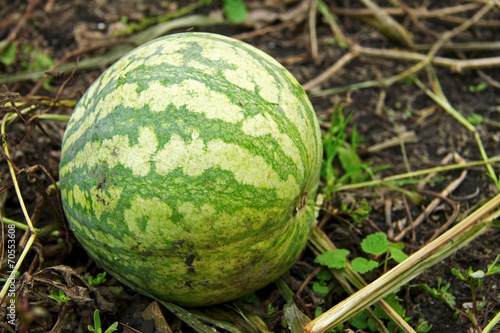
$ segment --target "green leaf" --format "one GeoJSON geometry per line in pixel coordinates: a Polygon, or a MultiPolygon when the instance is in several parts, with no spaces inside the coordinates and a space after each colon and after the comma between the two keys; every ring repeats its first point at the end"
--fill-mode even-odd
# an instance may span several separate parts
{"type": "Polygon", "coordinates": [[[395,294],[397,293],[392,293],[383,298],[401,317],[404,317],[406,312],[403,307],[401,303],[402,300],[395,294]]]}
{"type": "Polygon", "coordinates": [[[389,248],[392,248],[402,250],[405,248],[404,244],[399,242],[394,242],[396,243],[391,243],[389,246],[389,248]]]}
{"type": "Polygon", "coordinates": [[[350,181],[353,183],[362,176],[362,171],[360,167],[361,161],[359,157],[351,147],[347,148],[342,146],[338,148],[338,157],[343,169],[345,170],[346,174],[349,174],[350,181]]]}
{"type": "Polygon", "coordinates": [[[500,272],[500,264],[496,264],[500,258],[500,255],[498,255],[493,263],[488,265],[488,269],[486,274],[487,276],[496,274],[500,272]]]}
{"type": "Polygon", "coordinates": [[[407,259],[408,257],[408,255],[401,250],[393,247],[392,246],[388,246],[390,247],[388,248],[392,258],[393,259],[397,262],[400,263],[407,259]]]}
{"type": "Polygon", "coordinates": [[[237,24],[242,22],[246,19],[247,15],[247,11],[246,6],[243,0],[223,0],[223,6],[224,12],[227,18],[233,23],[237,24]]]}
{"type": "Polygon", "coordinates": [[[479,270],[469,274],[469,277],[476,279],[481,279],[485,276],[485,272],[481,270],[479,270]]]}
{"type": "Polygon", "coordinates": [[[472,124],[475,125],[479,125],[483,123],[484,119],[484,118],[482,115],[474,113],[467,115],[466,119],[472,124]]]}
{"type": "Polygon", "coordinates": [[[302,311],[300,311],[295,303],[293,303],[284,305],[283,313],[286,321],[291,332],[300,332],[305,325],[310,321],[310,318],[305,315],[302,311]]]}
{"type": "Polygon", "coordinates": [[[116,331],[117,331],[118,324],[120,323],[117,322],[115,322],[109,326],[104,333],[112,333],[116,331]]]}
{"type": "Polygon", "coordinates": [[[475,87],[475,91],[478,92],[480,92],[485,90],[489,87],[488,86],[486,83],[482,82],[480,83],[475,87]]]}
{"type": "Polygon", "coordinates": [[[452,274],[456,276],[459,280],[463,281],[467,281],[466,275],[465,277],[461,270],[454,268],[451,269],[452,274]]]}
{"type": "Polygon", "coordinates": [[[104,273],[100,273],[94,278],[91,276],[88,277],[88,281],[89,285],[94,286],[100,285],[106,281],[106,272],[102,272],[104,273]]]}
{"type": "Polygon", "coordinates": [[[323,281],[323,283],[319,282],[314,282],[312,288],[314,292],[320,293],[324,295],[327,295],[329,292],[330,291],[328,287],[323,281]]]}
{"type": "Polygon", "coordinates": [[[323,265],[329,268],[337,269],[341,269],[346,267],[347,263],[347,256],[350,252],[345,249],[337,249],[333,250],[329,250],[315,258],[315,262],[321,265],[323,265]]]}
{"type": "Polygon", "coordinates": [[[385,233],[379,232],[367,236],[361,243],[362,250],[368,253],[376,255],[384,253],[388,250],[389,242],[385,233]]]}
{"type": "Polygon", "coordinates": [[[315,310],[315,311],[314,315],[316,319],[318,317],[323,313],[323,309],[322,308],[318,306],[315,310]]]}
{"type": "Polygon", "coordinates": [[[320,281],[330,281],[333,277],[329,270],[325,269],[322,269],[316,276],[316,278],[320,281]]]}
{"type": "Polygon", "coordinates": [[[57,290],[51,290],[51,295],[50,293],[49,297],[60,303],[66,303],[70,301],[71,299],[70,297],[66,296],[66,295],[63,290],[59,289],[55,289],[57,290]]]}
{"type": "Polygon", "coordinates": [[[100,315],[98,310],[96,309],[94,313],[94,325],[96,326],[94,326],[96,330],[99,330],[101,328],[100,315]]]}
{"type": "Polygon", "coordinates": [[[364,311],[354,316],[354,317],[351,322],[351,325],[358,329],[363,330],[367,328],[368,326],[367,321],[368,317],[365,311],[364,311]]]}
{"type": "Polygon", "coordinates": [[[371,212],[371,208],[368,204],[367,200],[363,199],[360,203],[360,207],[352,211],[349,215],[356,223],[361,224],[364,219],[368,217],[370,212],[371,212]]]}
{"type": "Polygon", "coordinates": [[[429,324],[429,322],[425,320],[425,318],[421,316],[419,319],[418,325],[415,330],[416,330],[417,333],[426,333],[431,329],[433,325],[431,324],[429,324]]]}
{"type": "Polygon", "coordinates": [[[360,257],[353,259],[351,263],[351,268],[357,272],[361,274],[363,274],[372,270],[377,267],[378,267],[378,262],[372,260],[368,260],[364,258],[360,257]]]}
{"type": "MultiPolygon", "coordinates": [[[[4,64],[5,66],[9,66],[13,64],[15,62],[16,58],[16,50],[15,46],[12,42],[8,42],[10,43],[4,48],[3,52],[0,57],[0,62],[4,64]]],[[[5,41],[0,42],[0,47],[4,45],[5,41]]]]}
{"type": "Polygon", "coordinates": [[[33,62],[33,65],[32,70],[35,72],[42,71],[46,70],[50,68],[54,65],[54,62],[52,58],[42,53],[37,51],[35,54],[35,58],[33,62]]]}

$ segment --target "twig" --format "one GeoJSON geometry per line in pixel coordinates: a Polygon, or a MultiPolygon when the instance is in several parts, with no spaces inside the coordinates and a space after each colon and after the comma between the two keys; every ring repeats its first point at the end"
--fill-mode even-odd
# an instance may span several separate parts
{"type": "MultiPolygon", "coordinates": [[[[15,276],[26,256],[36,238],[36,232],[32,223],[30,217],[28,213],[21,193],[19,187],[17,180],[16,174],[14,170],[13,166],[9,161],[8,165],[9,169],[14,185],[15,189],[23,214],[29,227],[29,232],[30,236],[27,243],[13,268],[9,277],[0,292],[0,302],[3,302],[4,297],[6,296],[11,282],[15,279],[15,276]]],[[[5,133],[5,125],[9,114],[6,114],[3,118],[1,125],[0,133],[3,134],[5,133]]],[[[10,157],[7,142],[3,142],[3,147],[5,154],[10,157]]]]}
{"type": "Polygon", "coordinates": [[[300,286],[295,295],[296,297],[299,301],[307,316],[312,319],[313,317],[309,309],[305,304],[301,296],[302,291],[307,285],[323,268],[322,266],[318,266],[317,268],[313,270],[300,286]]]}
{"type": "Polygon", "coordinates": [[[401,145],[401,143],[414,143],[418,141],[416,134],[412,131],[402,133],[398,134],[398,136],[387,140],[383,142],[375,144],[364,149],[357,151],[358,154],[361,155],[368,153],[373,153],[385,149],[396,146],[401,145]]]}
{"type": "Polygon", "coordinates": [[[352,41],[346,37],[342,31],[337,23],[335,16],[326,4],[321,0],[314,0],[317,2],[319,11],[323,16],[326,20],[331,30],[337,41],[341,46],[346,45],[351,45],[352,41]]]}
{"type": "Polygon", "coordinates": [[[268,26],[264,28],[258,30],[254,30],[246,33],[243,33],[231,36],[233,38],[239,40],[245,40],[260,36],[265,35],[269,33],[279,31],[292,26],[296,26],[298,22],[294,21],[287,21],[276,25],[268,26]]]}
{"type": "MultiPolygon", "coordinates": [[[[481,68],[488,68],[500,66],[500,57],[491,57],[475,59],[455,59],[443,57],[434,57],[430,62],[431,64],[451,68],[453,71],[460,72],[466,69],[481,68]]],[[[425,61],[426,55],[415,52],[405,50],[372,48],[356,45],[351,49],[355,49],[361,56],[378,57],[407,61],[425,61]]],[[[470,44],[470,50],[475,50],[475,46],[479,50],[488,50],[486,43],[482,43],[482,45],[474,44],[470,44]]],[[[459,50],[461,45],[468,46],[464,44],[453,44],[442,47],[446,50],[459,50]]],[[[489,50],[495,50],[500,49],[500,42],[492,45],[492,46],[489,50]]],[[[425,49],[427,49],[427,45],[425,45],[425,49]]]]}
{"type": "Polygon", "coordinates": [[[440,196],[432,200],[430,204],[426,208],[419,216],[418,218],[414,220],[413,224],[407,227],[401,231],[398,235],[394,237],[394,241],[398,242],[402,240],[408,232],[417,227],[424,221],[426,217],[430,215],[431,212],[438,206],[441,201],[441,197],[447,197],[451,193],[462,183],[465,178],[467,174],[467,170],[463,170],[461,174],[457,179],[452,182],[442,191],[441,190],[440,196]]]}
{"type": "Polygon", "coordinates": [[[390,37],[397,40],[408,47],[412,47],[413,43],[411,33],[402,26],[388,14],[384,11],[375,3],[371,0],[361,0],[366,7],[370,10],[380,26],[380,30],[382,31],[390,37]]]}
{"type": "Polygon", "coordinates": [[[459,211],[459,205],[457,202],[452,200],[446,196],[443,196],[442,194],[432,191],[427,190],[423,190],[424,193],[427,193],[435,196],[439,198],[444,201],[448,202],[453,208],[453,212],[452,214],[444,224],[437,229],[435,231],[431,237],[427,242],[428,243],[432,242],[437,236],[447,229],[451,224],[455,222],[457,217],[458,217],[459,211]]]}
{"type": "Polygon", "coordinates": [[[308,21],[309,31],[311,50],[311,56],[315,61],[318,57],[318,45],[317,38],[316,23],[317,9],[318,5],[316,1],[315,0],[311,0],[309,12],[309,17],[308,21]]]}
{"type": "MultiPolygon", "coordinates": [[[[332,269],[330,270],[332,274],[345,291],[352,295],[356,292],[354,288],[361,289],[367,285],[367,284],[361,276],[351,268],[349,263],[346,268],[342,270],[332,269]]],[[[312,233],[309,239],[309,246],[313,251],[317,255],[336,248],[331,241],[321,229],[315,228],[312,233]]],[[[389,305],[383,300],[379,300],[377,304],[387,317],[391,319],[406,332],[410,333],[415,332],[403,318],[389,305]]],[[[378,332],[389,332],[380,321],[371,308],[366,308],[368,316],[372,319],[377,326],[378,332]]]]}
{"type": "MultiPolygon", "coordinates": [[[[433,70],[430,67],[429,70],[433,84],[433,87],[436,92],[431,91],[430,89],[426,88],[420,80],[415,79],[415,83],[422,89],[426,92],[426,94],[430,97],[440,106],[453,117],[458,121],[465,127],[474,134],[475,139],[482,157],[484,161],[488,160],[488,157],[478,131],[474,125],[470,123],[467,119],[450,104],[443,92],[441,86],[437,77],[433,70]]],[[[490,177],[494,182],[495,186],[500,190],[500,183],[491,165],[487,163],[485,165],[487,170],[490,177]]]]}
{"type": "Polygon", "coordinates": [[[461,32],[467,29],[482,18],[494,5],[494,1],[490,0],[472,17],[460,25],[451,30],[444,33],[441,36],[434,44],[424,59],[418,63],[396,75],[390,78],[383,83],[387,86],[389,86],[398,81],[421,70],[431,63],[432,59],[440,49],[443,45],[456,35],[461,32]]]}
{"type": "Polygon", "coordinates": [[[49,110],[53,108],[57,103],[59,100],[62,93],[62,92],[68,83],[69,81],[73,79],[75,73],[78,66],[79,61],[79,57],[77,57],[73,70],[66,80],[63,83],[60,88],[59,88],[55,97],[52,104],[44,113],[49,112],[49,110]]]}
{"type": "MultiPolygon", "coordinates": [[[[465,12],[478,9],[481,4],[475,3],[468,4],[448,7],[446,8],[432,10],[428,10],[425,8],[421,9],[413,10],[413,15],[419,18],[438,18],[455,14],[459,14],[465,12]]],[[[374,14],[368,9],[356,9],[339,7],[334,10],[338,15],[353,16],[371,16],[374,14]]],[[[380,10],[382,10],[389,15],[400,16],[404,15],[406,11],[398,8],[384,8],[380,10]]]]}
{"type": "MultiPolygon", "coordinates": [[[[500,66],[500,57],[495,57],[463,60],[461,59],[453,59],[441,57],[434,57],[429,61],[434,65],[449,67],[452,71],[460,73],[465,70],[470,69],[490,68],[500,66]]],[[[389,50],[363,47],[358,45],[353,45],[350,52],[356,52],[359,56],[380,57],[405,61],[415,61],[426,62],[426,56],[415,52],[400,50],[389,50]]],[[[403,77],[400,73],[396,75],[376,80],[371,80],[323,90],[311,92],[308,96],[313,97],[322,97],[342,93],[356,89],[364,89],[376,87],[382,87],[387,86],[403,77]]],[[[411,74],[407,71],[407,75],[411,74]]]]}
{"type": "MultiPolygon", "coordinates": [[[[500,42],[496,41],[489,41],[487,42],[477,42],[449,43],[441,47],[441,51],[495,51],[500,50],[500,42]]],[[[432,48],[433,44],[417,44],[412,48],[416,51],[426,51],[432,48]]]]}
{"type": "Polygon", "coordinates": [[[351,61],[357,57],[357,52],[351,52],[353,51],[347,53],[338,60],[323,73],[317,77],[311,80],[303,85],[304,90],[308,91],[314,87],[325,81],[346,65],[351,61]]]}
{"type": "Polygon", "coordinates": [[[461,169],[500,162],[500,156],[497,156],[485,161],[479,161],[469,162],[462,164],[455,164],[451,165],[443,166],[422,170],[415,171],[408,173],[390,176],[380,179],[373,180],[354,184],[342,185],[336,188],[336,191],[343,191],[361,188],[380,186],[385,183],[388,183],[409,178],[416,177],[429,174],[435,172],[443,172],[453,170],[461,169]]]}

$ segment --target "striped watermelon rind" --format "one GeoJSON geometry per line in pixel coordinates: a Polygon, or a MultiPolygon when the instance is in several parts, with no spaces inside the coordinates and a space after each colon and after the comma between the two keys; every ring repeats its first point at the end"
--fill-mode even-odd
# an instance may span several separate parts
{"type": "Polygon", "coordinates": [[[322,154],[321,137],[317,120],[311,104],[301,86],[287,70],[270,56],[248,44],[221,35],[206,33],[180,33],[156,39],[133,50],[105,71],[91,86],[78,103],[65,131],[60,167],[60,185],[64,211],[75,235],[91,257],[119,280],[140,292],[165,300],[188,306],[210,305],[233,299],[258,289],[280,277],[293,263],[304,248],[314,220],[314,200],[318,185],[322,154]]]}

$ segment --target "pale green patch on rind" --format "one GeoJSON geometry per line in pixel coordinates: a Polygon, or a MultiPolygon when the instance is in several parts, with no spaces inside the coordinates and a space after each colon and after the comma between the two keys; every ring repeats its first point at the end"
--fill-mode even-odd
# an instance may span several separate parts
{"type": "MultiPolygon", "coordinates": [[[[94,124],[107,117],[117,106],[122,105],[133,108],[138,108],[142,106],[138,100],[136,91],[138,86],[136,82],[132,84],[124,84],[115,88],[113,92],[105,96],[105,98],[98,101],[94,108],[90,108],[94,112],[90,112],[80,124],[76,131],[72,131],[70,125],[75,123],[70,121],[66,133],[70,133],[69,137],[64,137],[64,144],[62,148],[62,154],[65,154],[65,149],[69,147],[79,140],[84,133],[91,128],[94,124]]],[[[89,110],[89,105],[85,107],[89,110]]]]}
{"type": "Polygon", "coordinates": [[[232,172],[236,181],[246,185],[252,185],[258,188],[275,189],[279,198],[287,198],[294,199],[299,195],[300,189],[295,179],[291,174],[286,180],[282,180],[279,176],[273,169],[261,156],[253,155],[246,149],[234,144],[226,143],[219,139],[213,140],[205,143],[199,137],[199,132],[195,129],[191,136],[191,140],[188,144],[179,135],[174,134],[166,144],[158,152],[153,158],[156,168],[156,172],[162,175],[166,175],[177,168],[181,168],[186,175],[191,176],[200,176],[206,169],[218,167],[223,170],[232,172]]]}
{"type": "Polygon", "coordinates": [[[81,151],[77,153],[73,160],[60,168],[60,175],[65,176],[68,172],[72,171],[76,168],[82,168],[84,165],[90,168],[105,162],[109,168],[113,168],[120,164],[127,168],[131,169],[134,175],[139,176],[145,176],[150,171],[151,157],[156,151],[158,147],[158,140],[154,131],[148,127],[139,127],[138,144],[131,146],[129,140],[128,136],[120,135],[116,135],[111,139],[106,139],[101,143],[94,141],[87,142],[81,151]]]}
{"type": "Polygon", "coordinates": [[[191,79],[187,79],[178,84],[174,84],[166,86],[157,81],[153,81],[149,83],[149,87],[140,93],[137,92],[138,85],[135,83],[130,84],[126,83],[117,87],[114,91],[110,93],[103,99],[99,101],[95,107],[96,111],[87,116],[78,129],[65,138],[65,148],[71,145],[77,140],[94,124],[109,116],[118,106],[131,108],[138,110],[147,105],[153,112],[165,112],[169,105],[173,105],[177,108],[185,106],[187,110],[196,113],[204,114],[208,119],[219,119],[227,122],[234,123],[240,121],[244,118],[241,107],[231,102],[227,96],[219,92],[211,90],[210,88],[201,82],[191,79]]]}
{"type": "Polygon", "coordinates": [[[124,211],[124,219],[129,230],[134,235],[138,235],[144,233],[147,235],[152,236],[165,233],[165,225],[169,223],[173,211],[172,208],[158,198],[145,199],[138,195],[131,202],[131,208],[124,211]],[[143,225],[140,224],[142,220],[143,225]]]}
{"type": "Polygon", "coordinates": [[[224,72],[225,78],[234,85],[250,90],[256,85],[260,88],[259,95],[265,100],[270,103],[278,104],[279,89],[273,76],[269,75],[268,71],[257,58],[254,57],[244,50],[234,45],[234,41],[228,39],[229,43],[215,43],[212,41],[208,41],[202,37],[191,37],[192,40],[199,43],[203,49],[202,56],[213,61],[223,61],[234,66],[237,70],[224,72]]]}
{"type": "Polygon", "coordinates": [[[77,184],[73,188],[71,197],[73,198],[73,202],[81,207],[85,210],[89,209],[89,202],[88,198],[86,198],[85,194],[80,188],[77,184]]]}
{"type": "Polygon", "coordinates": [[[173,134],[168,142],[158,150],[158,140],[153,130],[148,127],[139,127],[138,145],[131,145],[127,136],[117,135],[100,143],[96,142],[89,142],[76,154],[75,158],[60,169],[60,175],[65,176],[73,170],[83,168],[92,169],[96,166],[106,162],[108,170],[120,165],[130,169],[135,176],[146,176],[150,171],[151,163],[154,163],[156,172],[165,176],[179,167],[187,176],[201,176],[206,169],[215,168],[232,172],[236,181],[246,185],[251,185],[261,189],[275,189],[278,197],[293,199],[299,195],[301,189],[292,175],[288,175],[287,179],[283,180],[261,156],[253,155],[246,149],[234,144],[226,143],[219,139],[213,140],[206,143],[199,137],[200,133],[195,129],[191,135],[191,141],[187,143],[178,134],[173,134]]]}
{"type": "Polygon", "coordinates": [[[155,80],[149,84],[149,88],[141,93],[137,98],[145,104],[148,104],[153,111],[160,112],[165,110],[171,103],[177,108],[184,106],[191,112],[203,114],[209,119],[219,119],[231,123],[236,123],[244,118],[242,107],[232,103],[226,95],[211,89],[203,83],[192,79],[187,79],[178,84],[174,84],[166,86],[155,80]]]}
{"type": "Polygon", "coordinates": [[[138,144],[133,146],[117,147],[117,153],[119,161],[126,167],[131,169],[134,175],[139,176],[145,176],[150,170],[150,161],[151,157],[156,151],[158,147],[158,140],[154,131],[154,130],[148,127],[140,127],[139,130],[138,144]]]}
{"type": "Polygon", "coordinates": [[[123,188],[118,187],[114,186],[107,186],[105,191],[101,190],[96,187],[92,187],[90,191],[92,199],[91,203],[93,211],[97,219],[101,219],[103,212],[114,212],[116,208],[120,198],[123,188]]]}
{"type": "MultiPolygon", "coordinates": [[[[311,122],[309,113],[312,108],[305,93],[302,100],[293,89],[293,85],[300,86],[296,79],[280,64],[267,54],[251,46],[244,43],[238,43],[236,48],[235,41],[225,37],[221,36],[218,38],[226,42],[214,44],[203,41],[203,37],[198,37],[202,41],[198,42],[204,46],[204,51],[202,55],[209,59],[216,60],[222,60],[236,67],[236,69],[229,69],[224,71],[225,78],[230,82],[242,88],[253,91],[256,86],[260,88],[259,93],[261,97],[269,103],[278,104],[284,112],[288,121],[295,125],[299,132],[301,142],[311,146],[316,143],[309,141],[321,139],[314,136],[314,132],[318,127],[318,123],[311,122]],[[268,65],[275,68],[269,69],[264,67],[260,59],[250,54],[257,54],[266,60],[268,65]],[[273,69],[278,82],[268,72],[273,69]]],[[[195,41],[196,37],[192,37],[195,41]]]]}
{"type": "Polygon", "coordinates": [[[267,113],[257,115],[253,117],[247,117],[242,123],[242,129],[243,133],[249,136],[258,137],[269,135],[278,142],[286,156],[292,159],[296,168],[301,176],[304,172],[304,165],[300,155],[300,151],[297,147],[298,143],[293,141],[287,134],[282,132],[277,124],[270,115],[267,113]]]}

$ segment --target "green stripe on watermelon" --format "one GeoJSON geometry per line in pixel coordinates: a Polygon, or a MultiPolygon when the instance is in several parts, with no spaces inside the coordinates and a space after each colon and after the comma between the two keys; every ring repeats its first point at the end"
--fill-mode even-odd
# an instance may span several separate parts
{"type": "Polygon", "coordinates": [[[214,304],[250,292],[278,278],[293,262],[305,245],[314,217],[314,198],[317,188],[322,151],[319,127],[310,103],[297,81],[275,60],[247,44],[213,34],[191,33],[168,36],[141,46],[110,67],[89,89],[79,102],[69,123],[63,141],[60,174],[63,205],[72,229],[89,254],[120,280],[158,298],[188,305],[214,304]]]}

